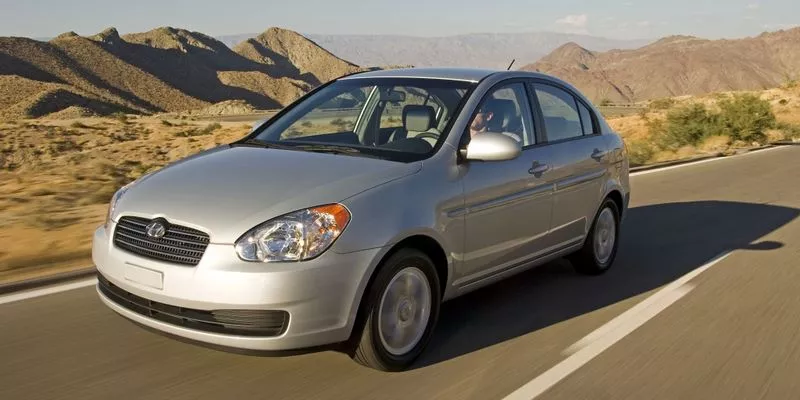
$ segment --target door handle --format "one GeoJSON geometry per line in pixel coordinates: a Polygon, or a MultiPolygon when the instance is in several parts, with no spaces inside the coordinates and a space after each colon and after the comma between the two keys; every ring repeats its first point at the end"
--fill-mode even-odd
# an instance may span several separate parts
{"type": "Polygon", "coordinates": [[[537,177],[539,177],[550,170],[550,166],[547,164],[542,164],[537,161],[534,161],[532,167],[528,170],[529,174],[531,174],[537,177]]]}
{"type": "Polygon", "coordinates": [[[590,157],[599,162],[606,156],[607,152],[599,150],[600,149],[595,148],[592,153],[590,157]]]}

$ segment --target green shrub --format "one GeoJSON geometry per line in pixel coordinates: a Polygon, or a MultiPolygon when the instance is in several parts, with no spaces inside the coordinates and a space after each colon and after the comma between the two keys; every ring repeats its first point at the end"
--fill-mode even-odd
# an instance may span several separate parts
{"type": "Polygon", "coordinates": [[[628,154],[631,165],[635,166],[639,165],[643,165],[650,161],[655,153],[656,149],[649,143],[641,141],[627,143],[628,154]]]}
{"type": "Polygon", "coordinates": [[[719,133],[716,116],[712,113],[702,104],[691,104],[670,110],[665,120],[658,120],[647,122],[652,136],[660,148],[674,150],[687,145],[696,145],[705,137],[719,133]]]}
{"type": "Polygon", "coordinates": [[[726,134],[735,140],[742,140],[748,142],[763,142],[766,138],[765,132],[769,129],[776,127],[776,119],[769,102],[758,97],[752,94],[735,95],[732,99],[724,99],[717,103],[720,108],[719,121],[721,133],[726,134]]]}
{"type": "Polygon", "coordinates": [[[606,98],[605,98],[600,101],[599,106],[603,107],[607,107],[613,105],[613,103],[610,99],[606,98]]]}
{"type": "Polygon", "coordinates": [[[782,131],[787,138],[792,139],[796,138],[800,138],[800,125],[782,122],[777,124],[776,128],[782,131]]]}

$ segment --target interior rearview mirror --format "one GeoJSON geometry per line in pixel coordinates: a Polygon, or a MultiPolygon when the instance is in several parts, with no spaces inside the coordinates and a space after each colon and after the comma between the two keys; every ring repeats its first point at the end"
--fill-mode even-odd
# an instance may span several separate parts
{"type": "Polygon", "coordinates": [[[522,144],[510,136],[500,133],[488,132],[478,134],[471,138],[466,150],[465,158],[468,160],[483,161],[498,161],[511,160],[516,158],[520,155],[522,148],[522,144]]]}
{"type": "Polygon", "coordinates": [[[400,91],[394,90],[388,91],[380,91],[380,100],[393,103],[404,102],[406,97],[405,93],[400,91]]]}

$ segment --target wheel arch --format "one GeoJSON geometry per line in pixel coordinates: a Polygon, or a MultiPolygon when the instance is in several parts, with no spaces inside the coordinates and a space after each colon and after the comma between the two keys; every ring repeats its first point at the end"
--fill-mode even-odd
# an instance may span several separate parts
{"type": "Polygon", "coordinates": [[[380,270],[386,261],[393,255],[400,250],[406,248],[412,248],[421,251],[431,258],[439,279],[440,293],[443,297],[448,286],[448,280],[450,276],[450,261],[444,248],[439,241],[432,236],[424,233],[414,233],[397,241],[386,251],[381,255],[379,260],[371,272],[366,284],[364,286],[357,303],[357,311],[348,342],[354,344],[360,335],[367,317],[366,303],[368,295],[380,270]]]}

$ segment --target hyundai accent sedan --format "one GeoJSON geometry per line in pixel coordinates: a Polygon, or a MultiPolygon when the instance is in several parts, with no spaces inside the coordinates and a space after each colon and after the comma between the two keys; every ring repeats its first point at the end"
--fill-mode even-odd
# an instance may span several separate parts
{"type": "Polygon", "coordinates": [[[109,308],[141,325],[194,342],[232,350],[277,351],[341,344],[356,361],[377,370],[405,370],[419,357],[431,339],[442,303],[557,258],[567,257],[581,274],[599,274],[608,270],[616,256],[620,230],[630,199],[627,153],[624,144],[589,100],[571,85],[551,76],[532,72],[467,69],[413,68],[366,72],[345,76],[320,86],[253,129],[246,137],[173,163],[120,189],[111,201],[106,222],[94,232],[93,257],[99,273],[98,294],[109,308]]]}

